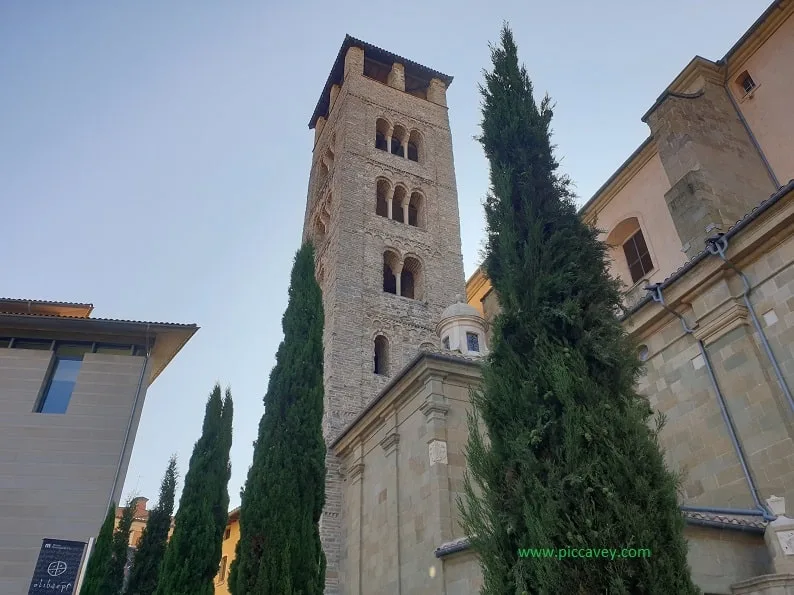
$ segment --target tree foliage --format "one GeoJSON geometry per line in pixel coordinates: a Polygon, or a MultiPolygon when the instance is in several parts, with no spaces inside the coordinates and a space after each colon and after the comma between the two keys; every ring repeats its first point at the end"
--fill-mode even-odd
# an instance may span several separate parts
{"type": "Polygon", "coordinates": [[[194,447],[175,519],[174,531],[167,547],[160,574],[157,595],[214,595],[214,580],[220,562],[222,539],[226,524],[229,504],[228,485],[231,469],[229,459],[229,453],[232,441],[232,426],[233,408],[231,391],[227,389],[223,399],[220,385],[216,384],[207,402],[201,436],[194,447]]]}
{"type": "Polygon", "coordinates": [[[325,446],[322,433],[323,399],[323,351],[322,338],[324,319],[321,291],[314,277],[314,249],[307,243],[297,253],[292,271],[288,305],[283,318],[284,339],[279,347],[264,400],[265,410],[254,447],[254,457],[242,496],[240,523],[241,535],[230,578],[231,592],[235,595],[319,595],[324,592],[325,558],[321,545],[318,525],[325,498],[325,446]]]}
{"type": "Polygon", "coordinates": [[[495,322],[491,352],[484,368],[482,390],[473,395],[465,502],[461,502],[464,524],[482,564],[486,594],[545,593],[684,594],[697,592],[690,579],[681,514],[676,499],[677,478],[666,469],[657,436],[660,425],[650,428],[651,408],[635,389],[640,367],[635,349],[615,315],[621,300],[619,285],[607,274],[607,252],[596,231],[583,223],[577,214],[568,180],[559,173],[550,138],[552,107],[548,96],[538,106],[525,68],[520,66],[512,33],[505,24],[499,46],[491,48],[493,69],[485,74],[481,143],[491,166],[491,189],[485,201],[487,232],[484,267],[503,309],[495,322]],[[651,548],[652,558],[598,559],[594,558],[544,559],[519,557],[518,548],[651,548]]]}
{"type": "Polygon", "coordinates": [[[166,550],[174,506],[177,477],[176,458],[172,455],[161,484],[158,505],[150,511],[145,528],[137,544],[130,576],[126,591],[127,595],[153,595],[158,585],[160,570],[166,550]]]}
{"type": "Polygon", "coordinates": [[[113,540],[116,508],[115,503],[111,503],[92,550],[88,561],[80,592],[80,595],[109,595],[101,590],[107,569],[110,565],[113,554],[113,540]]]}

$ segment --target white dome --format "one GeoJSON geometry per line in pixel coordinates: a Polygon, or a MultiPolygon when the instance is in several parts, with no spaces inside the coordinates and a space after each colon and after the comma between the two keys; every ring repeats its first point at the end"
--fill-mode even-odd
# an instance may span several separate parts
{"type": "Polygon", "coordinates": [[[465,355],[482,356],[487,354],[487,347],[485,343],[486,321],[477,309],[465,303],[462,295],[458,295],[456,302],[445,309],[436,327],[436,331],[446,349],[459,352],[465,355]]]}
{"type": "Polygon", "coordinates": [[[440,319],[443,320],[454,317],[465,316],[481,317],[481,315],[477,309],[463,302],[463,296],[459,295],[457,296],[457,302],[447,307],[443,312],[440,319]]]}

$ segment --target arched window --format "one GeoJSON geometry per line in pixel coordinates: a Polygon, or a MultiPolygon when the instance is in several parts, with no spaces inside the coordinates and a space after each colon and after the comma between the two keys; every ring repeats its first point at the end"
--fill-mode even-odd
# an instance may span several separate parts
{"type": "Polygon", "coordinates": [[[390,183],[384,179],[378,179],[377,183],[376,210],[376,215],[384,217],[388,217],[388,197],[391,187],[390,183]]]}
{"type": "Polygon", "coordinates": [[[422,276],[421,263],[414,257],[406,257],[404,261],[401,273],[401,280],[400,287],[402,296],[411,299],[422,299],[422,276]]]}
{"type": "Polygon", "coordinates": [[[374,345],[374,374],[385,376],[388,375],[389,362],[389,346],[387,338],[382,335],[375,336],[374,345]]]}
{"type": "Polygon", "coordinates": [[[395,273],[398,269],[399,259],[395,253],[387,250],[384,254],[383,265],[383,291],[387,293],[397,294],[397,279],[395,273]]]}
{"type": "Polygon", "coordinates": [[[315,220],[314,227],[314,241],[315,247],[319,246],[325,239],[326,235],[326,228],[325,224],[319,215],[315,220]]]}
{"type": "Polygon", "coordinates": [[[407,196],[407,189],[399,184],[395,189],[392,204],[392,219],[401,223],[405,223],[406,208],[404,204],[407,196]]]}
{"type": "Polygon", "coordinates": [[[319,164],[318,171],[318,189],[322,188],[327,180],[328,179],[329,169],[326,164],[324,159],[321,159],[319,164]]]}
{"type": "Polygon", "coordinates": [[[415,130],[412,130],[409,135],[407,149],[407,158],[412,161],[419,162],[421,158],[422,141],[419,133],[415,130]]]}
{"type": "Polygon", "coordinates": [[[407,131],[402,125],[396,125],[393,131],[391,145],[391,153],[403,157],[405,156],[405,148],[404,146],[407,142],[407,131]]]}
{"type": "Polygon", "coordinates": [[[651,272],[654,268],[651,256],[637,217],[626,218],[615,226],[608,236],[606,242],[610,247],[610,254],[617,271],[626,281],[630,280],[632,285],[638,282],[651,272]]]}
{"type": "Polygon", "coordinates": [[[653,270],[653,265],[648,248],[641,230],[638,230],[635,234],[630,237],[623,245],[624,254],[628,265],[632,280],[635,283],[648,273],[653,270]]]}
{"type": "Polygon", "coordinates": [[[408,211],[408,225],[424,228],[423,196],[418,192],[414,191],[411,194],[408,211]]]}
{"type": "Polygon", "coordinates": [[[382,118],[378,118],[376,122],[376,134],[375,145],[378,150],[388,151],[388,142],[387,140],[389,133],[390,126],[387,121],[382,118]]]}

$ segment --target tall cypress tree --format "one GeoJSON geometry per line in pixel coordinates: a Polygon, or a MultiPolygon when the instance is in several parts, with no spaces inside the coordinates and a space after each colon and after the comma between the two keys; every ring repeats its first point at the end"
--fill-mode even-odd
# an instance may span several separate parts
{"type": "Polygon", "coordinates": [[[88,561],[86,571],[79,595],[105,595],[101,589],[106,570],[112,561],[113,549],[112,550],[116,508],[115,502],[112,502],[101,527],[88,561]]]}
{"type": "Polygon", "coordinates": [[[614,314],[620,302],[619,285],[607,274],[607,252],[597,233],[578,218],[567,179],[559,174],[550,139],[551,105],[547,96],[538,107],[527,72],[519,63],[512,34],[506,24],[501,33],[501,46],[491,48],[493,70],[485,73],[481,143],[491,167],[491,190],[485,201],[487,232],[484,266],[503,310],[495,322],[491,353],[484,368],[482,390],[474,394],[468,451],[470,471],[462,509],[464,524],[483,567],[483,593],[590,593],[641,594],[696,593],[688,571],[682,516],[676,500],[677,478],[666,469],[655,430],[650,429],[651,409],[635,388],[640,366],[635,350],[614,314]],[[653,557],[605,559],[572,557],[564,560],[520,557],[518,548],[625,548],[650,548],[653,557]]]}
{"type": "Polygon", "coordinates": [[[156,507],[150,512],[145,528],[138,542],[130,577],[126,592],[129,595],[153,595],[158,585],[160,570],[166,549],[174,507],[175,493],[177,478],[176,457],[172,456],[162,481],[158,503],[156,507]]]}
{"type": "Polygon", "coordinates": [[[265,408],[254,447],[254,457],[242,496],[240,522],[241,535],[230,577],[230,590],[235,595],[319,595],[323,593],[325,576],[325,558],[321,545],[318,525],[325,498],[325,446],[322,434],[323,397],[323,349],[322,340],[324,319],[321,291],[314,277],[314,248],[307,242],[297,253],[292,271],[288,305],[282,321],[284,338],[278,349],[264,400],[265,408]]]}
{"type": "Polygon", "coordinates": [[[194,447],[175,520],[174,531],[166,549],[156,595],[212,595],[214,591],[213,579],[217,573],[221,555],[221,542],[227,519],[229,499],[228,484],[230,473],[229,453],[232,441],[232,423],[233,409],[231,392],[228,388],[222,400],[220,385],[216,385],[207,402],[202,434],[194,447]]]}
{"type": "Polygon", "coordinates": [[[129,541],[136,503],[136,499],[132,498],[124,509],[121,517],[113,534],[112,545],[112,555],[110,561],[106,567],[100,591],[101,595],[117,595],[123,592],[125,569],[128,559],[129,541]]]}

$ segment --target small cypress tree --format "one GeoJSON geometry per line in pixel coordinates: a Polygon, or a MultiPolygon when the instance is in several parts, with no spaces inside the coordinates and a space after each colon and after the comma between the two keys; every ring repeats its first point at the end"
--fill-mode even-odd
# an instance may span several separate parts
{"type": "Polygon", "coordinates": [[[157,589],[157,595],[214,595],[214,580],[220,562],[222,539],[227,520],[229,499],[228,486],[231,471],[229,453],[232,441],[232,424],[233,408],[231,391],[227,389],[223,399],[220,385],[216,384],[207,402],[201,436],[194,447],[175,519],[174,531],[166,549],[157,589]]]}
{"type": "Polygon", "coordinates": [[[676,499],[677,478],[666,469],[655,429],[649,428],[651,409],[635,389],[640,366],[636,353],[615,315],[621,299],[618,283],[608,276],[606,247],[577,214],[567,179],[560,175],[550,140],[551,105],[547,96],[538,107],[526,69],[520,67],[512,32],[504,25],[500,47],[491,47],[493,70],[485,73],[481,143],[491,166],[491,190],[486,199],[487,237],[484,266],[503,310],[495,322],[491,351],[483,372],[482,390],[473,394],[474,415],[470,416],[469,469],[462,506],[463,524],[481,561],[485,594],[534,593],[696,594],[687,566],[684,521],[676,499]],[[565,560],[520,557],[519,548],[625,548],[650,548],[652,558],[570,558],[565,560]],[[477,428],[481,420],[486,435],[477,428]]]}
{"type": "Polygon", "coordinates": [[[136,503],[136,498],[131,498],[124,510],[113,535],[112,544],[112,556],[105,573],[100,591],[101,595],[117,595],[123,592],[126,565],[128,561],[129,541],[136,503]]]}
{"type": "Polygon", "coordinates": [[[113,552],[113,539],[116,507],[114,502],[112,502],[101,527],[88,561],[81,589],[79,595],[105,595],[101,590],[106,570],[111,563],[113,552]]]}
{"type": "Polygon", "coordinates": [[[172,456],[162,481],[158,504],[149,514],[146,526],[138,542],[134,558],[129,582],[126,591],[127,595],[153,595],[158,585],[160,570],[166,549],[174,507],[175,493],[177,478],[176,457],[172,456]]]}
{"type": "Polygon", "coordinates": [[[260,422],[253,460],[242,496],[240,520],[241,534],[230,577],[230,590],[235,595],[319,595],[323,593],[325,577],[325,557],[321,545],[318,525],[325,498],[325,446],[322,433],[323,399],[323,349],[322,340],[324,319],[321,291],[315,279],[314,249],[308,242],[297,251],[291,276],[288,305],[283,318],[284,339],[279,346],[264,401],[265,412],[260,422]]]}

